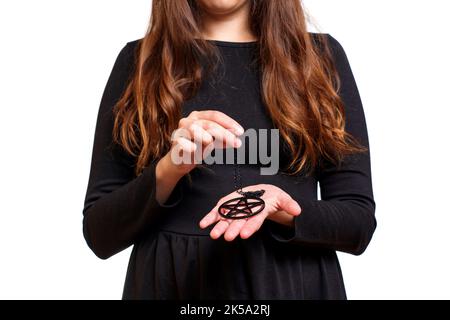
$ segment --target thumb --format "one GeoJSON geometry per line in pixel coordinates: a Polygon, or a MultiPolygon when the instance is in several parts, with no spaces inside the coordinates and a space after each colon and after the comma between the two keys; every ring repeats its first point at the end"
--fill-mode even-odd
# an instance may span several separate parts
{"type": "Polygon", "coordinates": [[[278,196],[279,208],[280,209],[284,211],[293,216],[299,216],[301,212],[301,208],[297,201],[294,200],[291,196],[284,192],[283,192],[278,196]]]}

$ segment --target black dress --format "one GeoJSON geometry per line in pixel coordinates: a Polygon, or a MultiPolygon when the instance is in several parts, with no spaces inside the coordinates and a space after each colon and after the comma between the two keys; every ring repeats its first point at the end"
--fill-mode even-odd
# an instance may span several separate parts
{"type": "MultiPolygon", "coordinates": [[[[123,91],[132,71],[137,40],[126,44],[118,56],[105,89],[100,105],[96,127],[90,175],[83,212],[83,232],[88,245],[98,257],[105,259],[134,244],[123,289],[123,299],[346,299],[346,293],[336,250],[358,255],[365,250],[376,227],[374,198],[373,198],[369,152],[348,157],[341,169],[329,165],[312,176],[260,175],[259,164],[239,165],[244,186],[264,183],[276,185],[296,199],[302,208],[302,213],[295,220],[295,228],[287,228],[267,219],[259,231],[247,240],[237,239],[231,242],[210,239],[209,232],[212,227],[202,230],[197,226],[202,217],[211,210],[220,198],[234,191],[234,165],[210,164],[206,169],[196,168],[191,172],[192,184],[185,176],[177,185],[166,203],[162,206],[155,200],[155,160],[136,178],[133,173],[133,159],[112,143],[112,107],[123,91]],[[321,200],[317,196],[317,183],[320,182],[321,200]]],[[[193,110],[215,109],[222,111],[238,121],[244,128],[269,129],[274,127],[262,103],[258,68],[253,64],[256,42],[237,43],[210,40],[221,50],[223,60],[215,76],[206,77],[198,94],[184,103],[182,111],[185,117],[193,110]]],[[[369,146],[364,112],[355,81],[344,50],[334,38],[327,34],[342,82],[340,92],[346,107],[346,129],[364,145],[369,146]]],[[[286,163],[286,153],[281,155],[281,164],[286,163]]]]}

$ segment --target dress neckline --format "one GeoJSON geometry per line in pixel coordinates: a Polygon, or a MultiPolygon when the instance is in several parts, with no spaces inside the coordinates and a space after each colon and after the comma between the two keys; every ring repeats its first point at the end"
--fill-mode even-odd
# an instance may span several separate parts
{"type": "Polygon", "coordinates": [[[228,41],[218,40],[207,39],[207,41],[218,46],[229,47],[253,47],[257,45],[258,41],[237,42],[228,41]]]}

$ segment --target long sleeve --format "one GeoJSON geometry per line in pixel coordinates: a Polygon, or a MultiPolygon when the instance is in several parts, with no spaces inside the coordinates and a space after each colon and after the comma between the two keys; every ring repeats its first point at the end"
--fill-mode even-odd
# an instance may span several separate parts
{"type": "MultiPolygon", "coordinates": [[[[302,209],[301,214],[294,219],[294,228],[288,228],[267,220],[270,234],[278,241],[292,244],[337,250],[357,255],[363,253],[368,245],[376,228],[377,223],[375,217],[375,203],[372,189],[370,155],[370,150],[364,153],[354,154],[346,158],[343,165],[339,168],[328,164],[318,175],[322,200],[312,200],[304,199],[299,195],[292,195],[299,203],[302,209]]],[[[369,143],[365,117],[361,100],[354,77],[345,52],[337,40],[328,34],[331,49],[341,81],[341,88],[339,93],[345,105],[346,113],[346,130],[356,138],[363,145],[369,149],[369,143]]]]}
{"type": "Polygon", "coordinates": [[[146,232],[158,216],[164,214],[164,210],[177,204],[182,196],[182,189],[177,186],[165,204],[160,205],[155,198],[156,190],[156,178],[155,173],[156,161],[152,161],[139,176],[135,177],[133,159],[128,155],[117,145],[112,140],[113,117],[112,108],[124,91],[134,68],[134,55],[136,48],[137,40],[125,45],[118,55],[104,90],[99,109],[96,125],[92,154],[90,173],[83,211],[83,233],[88,245],[99,258],[105,259],[123,250],[133,244],[142,234],[146,232]]]}

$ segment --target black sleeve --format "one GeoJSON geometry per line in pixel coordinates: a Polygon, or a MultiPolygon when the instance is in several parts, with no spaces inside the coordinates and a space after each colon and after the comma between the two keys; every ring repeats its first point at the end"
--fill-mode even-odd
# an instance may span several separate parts
{"type": "Polygon", "coordinates": [[[124,91],[134,68],[134,59],[137,40],[125,45],[120,52],[113,67],[102,96],[97,119],[92,153],[90,173],[83,211],[83,233],[88,245],[99,258],[105,259],[132,245],[142,233],[146,232],[158,216],[164,213],[164,209],[174,206],[182,199],[182,189],[177,186],[165,204],[160,205],[155,198],[156,190],[156,183],[155,170],[157,161],[153,160],[137,178],[134,173],[134,160],[112,141],[113,116],[112,109],[124,91]]]}
{"type": "MultiPolygon", "coordinates": [[[[370,241],[377,225],[375,217],[375,203],[372,189],[370,155],[370,150],[364,153],[354,154],[347,157],[340,168],[328,164],[318,175],[322,200],[312,200],[302,199],[300,195],[292,195],[299,203],[302,209],[301,214],[294,218],[295,228],[289,228],[278,224],[272,221],[267,221],[271,236],[281,242],[320,248],[332,249],[358,255],[364,252],[370,241]]],[[[346,115],[346,130],[369,150],[369,143],[364,112],[361,100],[349,62],[343,48],[337,40],[328,35],[329,43],[341,81],[341,88],[339,93],[345,105],[346,115]]]]}

